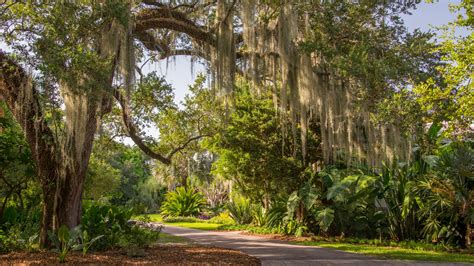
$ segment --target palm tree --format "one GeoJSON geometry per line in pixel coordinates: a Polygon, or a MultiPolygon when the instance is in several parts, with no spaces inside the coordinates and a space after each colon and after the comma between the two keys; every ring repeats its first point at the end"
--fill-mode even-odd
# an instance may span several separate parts
{"type": "Polygon", "coordinates": [[[471,143],[454,142],[444,147],[443,147],[433,161],[433,167],[420,181],[418,185],[418,193],[423,201],[422,212],[424,218],[426,219],[423,231],[424,235],[434,240],[444,238],[458,242],[462,246],[469,249],[471,245],[472,226],[474,222],[474,151],[471,143]]]}

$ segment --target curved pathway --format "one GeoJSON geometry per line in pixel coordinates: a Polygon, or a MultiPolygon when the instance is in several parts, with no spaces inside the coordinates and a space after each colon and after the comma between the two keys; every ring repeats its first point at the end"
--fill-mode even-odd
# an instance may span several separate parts
{"type": "Polygon", "coordinates": [[[199,244],[211,245],[219,247],[234,249],[239,250],[260,259],[263,265],[273,265],[277,266],[284,265],[296,265],[300,266],[313,265],[410,265],[466,265],[468,264],[450,263],[444,263],[414,262],[387,260],[382,260],[378,258],[326,248],[292,245],[286,242],[277,240],[270,240],[266,238],[241,234],[235,231],[205,231],[165,225],[163,232],[170,234],[187,238],[199,244]]]}

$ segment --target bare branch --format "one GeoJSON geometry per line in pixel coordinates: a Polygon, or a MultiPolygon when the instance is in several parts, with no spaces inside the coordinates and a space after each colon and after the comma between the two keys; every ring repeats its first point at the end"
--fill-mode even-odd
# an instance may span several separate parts
{"type": "Polygon", "coordinates": [[[150,149],[139,136],[136,128],[131,119],[130,114],[131,116],[130,108],[126,99],[119,90],[120,89],[115,89],[114,95],[121,107],[122,111],[122,117],[124,126],[129,136],[140,149],[146,154],[152,158],[158,160],[163,163],[167,165],[171,164],[171,160],[160,154],[150,149]]]}
{"type": "Polygon", "coordinates": [[[173,150],[169,153],[168,152],[167,158],[171,159],[174,154],[181,151],[187,147],[190,143],[196,140],[198,140],[202,138],[211,136],[212,135],[205,134],[204,135],[200,135],[196,136],[190,138],[182,144],[173,150]]]}

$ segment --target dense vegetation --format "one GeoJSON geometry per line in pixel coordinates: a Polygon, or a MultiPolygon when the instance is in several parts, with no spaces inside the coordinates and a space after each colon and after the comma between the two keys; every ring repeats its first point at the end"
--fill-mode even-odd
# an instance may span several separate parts
{"type": "Polygon", "coordinates": [[[159,213],[164,223],[193,223],[205,221],[211,229],[246,229],[253,232],[377,243],[414,243],[438,250],[471,252],[474,233],[474,82],[474,43],[472,3],[465,0],[455,7],[458,18],[445,28],[442,40],[435,42],[433,33],[408,32],[401,17],[415,6],[410,3],[368,1],[360,5],[345,1],[331,1],[308,5],[309,1],[248,1],[259,5],[253,12],[244,1],[235,5],[220,0],[215,3],[178,4],[171,0],[170,6],[152,1],[84,1],[84,5],[75,3],[36,4],[9,1],[1,6],[0,40],[11,52],[0,52],[0,252],[55,247],[62,263],[71,250],[89,251],[125,247],[132,256],[158,239],[159,232],[147,230],[132,218],[136,215],[159,213]],[[199,57],[207,62],[211,75],[199,74],[182,104],[175,103],[173,88],[158,73],[144,71],[145,64],[179,54],[199,57]],[[261,32],[251,32],[247,26],[254,23],[261,32]],[[468,31],[466,35],[455,34],[460,27],[468,31]]]}

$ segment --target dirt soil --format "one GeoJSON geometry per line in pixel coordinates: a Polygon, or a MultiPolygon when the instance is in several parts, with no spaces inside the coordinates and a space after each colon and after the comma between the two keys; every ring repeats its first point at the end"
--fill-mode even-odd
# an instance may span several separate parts
{"type": "Polygon", "coordinates": [[[288,236],[280,234],[262,234],[254,233],[246,231],[243,231],[242,234],[245,235],[256,236],[272,240],[278,240],[290,242],[294,242],[309,241],[316,240],[312,237],[302,237],[288,236]]]}
{"type": "Polygon", "coordinates": [[[239,251],[214,247],[190,245],[160,245],[145,249],[137,250],[113,250],[101,252],[93,252],[84,256],[78,252],[72,252],[68,255],[66,263],[60,264],[58,261],[57,253],[50,251],[45,251],[29,252],[23,251],[4,254],[0,254],[0,265],[253,265],[261,265],[260,260],[256,258],[239,251]]]}

